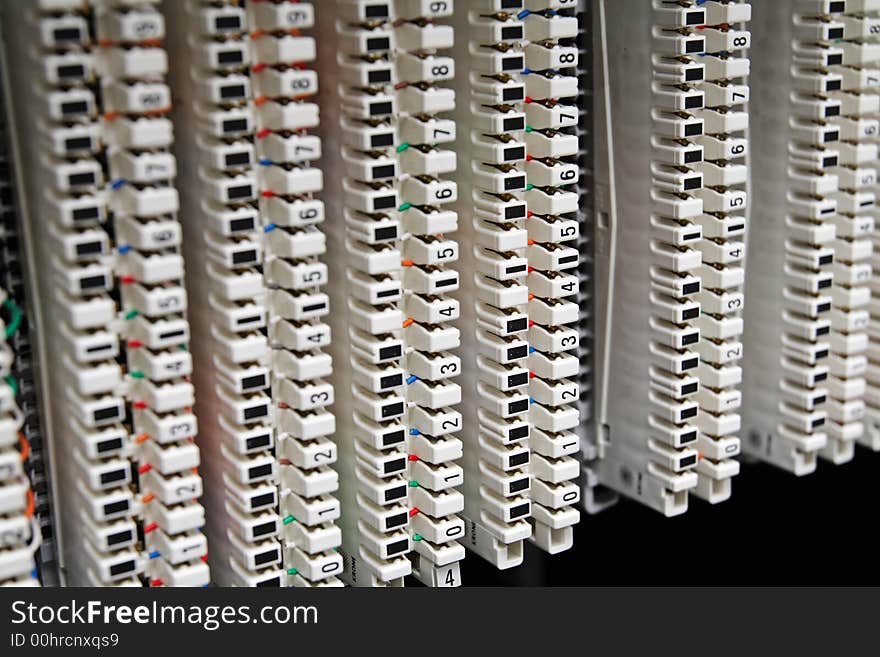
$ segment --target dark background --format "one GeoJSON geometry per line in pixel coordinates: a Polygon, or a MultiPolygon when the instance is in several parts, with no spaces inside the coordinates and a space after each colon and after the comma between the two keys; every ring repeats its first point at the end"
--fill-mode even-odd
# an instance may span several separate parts
{"type": "Polygon", "coordinates": [[[829,585],[833,584],[864,585],[880,583],[880,455],[858,447],[854,460],[838,467],[820,459],[816,472],[800,478],[765,464],[743,463],[740,474],[734,478],[732,498],[715,506],[691,496],[687,514],[670,519],[623,497],[614,507],[594,516],[584,515],[575,530],[574,548],[566,552],[550,556],[527,541],[523,565],[503,572],[469,551],[461,566],[464,585],[541,585],[558,586],[589,585],[829,585]]]}

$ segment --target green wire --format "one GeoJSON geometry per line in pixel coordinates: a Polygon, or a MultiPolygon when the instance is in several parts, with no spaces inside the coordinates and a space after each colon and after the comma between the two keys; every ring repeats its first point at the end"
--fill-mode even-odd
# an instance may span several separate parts
{"type": "Polygon", "coordinates": [[[3,304],[9,311],[11,315],[11,318],[5,329],[5,338],[7,339],[16,333],[23,319],[23,314],[21,310],[15,302],[11,298],[7,298],[3,304]]]}
{"type": "Polygon", "coordinates": [[[17,382],[12,375],[7,375],[4,379],[9,386],[12,390],[14,396],[18,395],[19,388],[17,382]]]}

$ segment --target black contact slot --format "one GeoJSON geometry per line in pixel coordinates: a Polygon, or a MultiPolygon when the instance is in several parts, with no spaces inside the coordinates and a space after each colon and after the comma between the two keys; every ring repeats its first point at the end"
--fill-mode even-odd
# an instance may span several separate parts
{"type": "Polygon", "coordinates": [[[387,164],[389,165],[384,165],[373,167],[372,172],[372,177],[377,180],[391,178],[396,175],[396,168],[394,164],[387,164]]]}
{"type": "Polygon", "coordinates": [[[382,406],[381,412],[383,418],[396,417],[402,415],[404,411],[404,403],[402,402],[382,406]]]}
{"type": "Polygon", "coordinates": [[[111,576],[115,576],[120,575],[126,573],[133,572],[136,568],[136,564],[135,560],[129,560],[117,564],[111,565],[109,571],[111,576]]]}
{"type": "Polygon", "coordinates": [[[225,85],[220,88],[220,97],[224,99],[237,98],[243,98],[246,94],[245,86],[240,84],[234,84],[230,85],[225,85]]]}
{"type": "Polygon", "coordinates": [[[513,57],[505,57],[502,62],[502,71],[519,70],[517,71],[524,69],[524,58],[520,56],[513,57]]]}
{"type": "Polygon", "coordinates": [[[529,488],[529,478],[524,478],[511,482],[509,485],[509,493],[512,494],[520,492],[529,488]]]}
{"type": "Polygon", "coordinates": [[[76,41],[81,41],[81,32],[78,28],[74,27],[72,28],[58,28],[53,31],[53,38],[55,42],[76,41]]]}
{"type": "Polygon", "coordinates": [[[216,18],[215,23],[215,29],[220,30],[233,30],[240,29],[241,25],[240,18],[237,16],[221,16],[216,18]]]}
{"type": "Polygon", "coordinates": [[[387,37],[373,37],[366,40],[366,47],[367,51],[384,51],[390,49],[390,39],[387,37]]]}
{"type": "Polygon", "coordinates": [[[371,136],[371,141],[370,141],[372,148],[379,148],[388,147],[392,146],[394,142],[394,138],[393,134],[389,133],[382,133],[380,134],[375,134],[371,136]]]}
{"type": "Polygon", "coordinates": [[[407,486],[397,486],[397,487],[386,489],[384,498],[386,503],[405,497],[407,493],[407,486]]]}
{"type": "Polygon", "coordinates": [[[253,188],[249,185],[240,185],[228,188],[227,193],[228,198],[231,200],[243,198],[248,198],[253,196],[253,188]]]}
{"type": "Polygon", "coordinates": [[[521,131],[525,129],[525,117],[521,116],[506,118],[503,121],[503,125],[504,131],[508,132],[512,132],[521,131]]]}
{"type": "Polygon", "coordinates": [[[405,438],[405,433],[403,430],[399,430],[383,435],[382,439],[382,443],[383,447],[389,447],[403,442],[405,438]]]}
{"type": "Polygon", "coordinates": [[[370,19],[387,18],[389,14],[388,4],[377,4],[375,5],[368,5],[365,9],[365,17],[370,19]]]}
{"type": "Polygon", "coordinates": [[[704,39],[695,39],[687,42],[685,49],[687,54],[700,53],[704,52],[705,48],[705,43],[704,39]]]}
{"type": "Polygon", "coordinates": [[[131,530],[124,530],[126,531],[118,532],[114,533],[107,536],[107,543],[108,547],[122,543],[131,541],[133,537],[131,530]]]}
{"type": "Polygon", "coordinates": [[[280,558],[280,554],[278,549],[273,549],[268,551],[260,553],[254,556],[254,563],[256,566],[260,566],[264,564],[278,561],[280,558]]]}
{"type": "Polygon", "coordinates": [[[404,470],[406,466],[406,458],[400,458],[385,462],[383,471],[385,475],[387,475],[404,470]]]}
{"type": "Polygon", "coordinates": [[[243,378],[241,382],[243,390],[246,390],[254,388],[261,388],[266,386],[266,376],[262,374],[243,378]]]}
{"type": "Polygon", "coordinates": [[[100,209],[96,206],[91,206],[89,207],[74,209],[72,212],[72,218],[74,222],[77,222],[89,220],[95,220],[100,218],[100,209]]]}
{"type": "Polygon", "coordinates": [[[390,69],[372,70],[368,72],[368,82],[371,84],[383,84],[391,82],[391,73],[390,69]]]}
{"type": "Polygon", "coordinates": [[[514,41],[523,39],[523,25],[515,26],[502,27],[501,32],[501,41],[514,41]]]}
{"type": "Polygon", "coordinates": [[[71,64],[67,65],[59,65],[56,70],[56,75],[60,78],[82,78],[85,74],[85,70],[84,66],[77,64],[71,64]]]}
{"type": "Polygon", "coordinates": [[[380,348],[379,352],[379,356],[380,360],[395,359],[400,357],[402,353],[402,348],[399,344],[394,346],[380,348]]]}
{"type": "Polygon", "coordinates": [[[391,516],[387,517],[385,521],[385,526],[386,530],[390,530],[407,524],[408,520],[408,513],[401,513],[391,516]]]}
{"type": "Polygon", "coordinates": [[[88,110],[88,103],[85,101],[72,101],[68,102],[62,103],[60,108],[63,115],[86,113],[88,110]]]}
{"type": "Polygon", "coordinates": [[[234,252],[232,255],[232,264],[237,265],[256,262],[257,258],[257,252],[253,249],[234,252]]]}
{"type": "Polygon", "coordinates": [[[104,250],[104,246],[99,242],[87,242],[84,244],[76,244],[76,255],[91,255],[95,253],[102,253],[104,250]]]}
{"type": "Polygon", "coordinates": [[[242,50],[237,49],[235,50],[229,50],[218,53],[217,58],[219,64],[239,64],[243,63],[243,54],[242,50]]]}
{"type": "Polygon", "coordinates": [[[240,232],[253,230],[255,226],[253,218],[246,218],[242,219],[232,219],[229,224],[230,232],[240,232]]]}
{"type": "Polygon", "coordinates": [[[269,505],[274,505],[277,496],[273,493],[267,493],[265,494],[258,495],[251,498],[251,509],[255,509],[269,505]]]}
{"type": "Polygon", "coordinates": [[[398,387],[403,385],[403,378],[402,374],[396,374],[394,375],[385,376],[380,378],[380,388],[384,389],[398,387]]]}
{"type": "Polygon", "coordinates": [[[106,276],[100,275],[98,276],[90,276],[80,279],[80,290],[96,289],[94,288],[102,289],[107,287],[107,281],[106,276]]]}
{"type": "Polygon", "coordinates": [[[394,208],[396,204],[396,195],[390,195],[392,196],[377,197],[373,199],[373,206],[375,210],[381,210],[385,209],[394,208]]]}
{"type": "Polygon", "coordinates": [[[272,533],[276,530],[276,524],[274,521],[253,526],[252,530],[252,534],[253,538],[257,538],[264,535],[272,533]]]}
{"type": "Polygon", "coordinates": [[[244,418],[247,420],[268,416],[268,408],[265,404],[263,405],[247,408],[244,411],[244,418]]]}
{"type": "Polygon", "coordinates": [[[510,88],[505,88],[502,93],[502,99],[506,102],[515,102],[524,100],[525,96],[525,92],[524,87],[514,87],[510,88]]]}
{"type": "Polygon", "coordinates": [[[234,119],[224,120],[222,123],[222,128],[224,133],[239,132],[246,131],[248,127],[248,120],[243,118],[241,119],[234,119]]]}
{"type": "Polygon", "coordinates": [[[128,511],[130,507],[128,500],[122,500],[122,501],[110,503],[103,506],[103,512],[105,516],[110,516],[119,513],[128,511]]]}
{"type": "Polygon", "coordinates": [[[84,173],[70,174],[68,181],[71,186],[92,185],[96,183],[96,178],[94,172],[88,172],[84,173]]]}
{"type": "Polygon", "coordinates": [[[246,151],[227,154],[224,159],[226,167],[241,166],[246,166],[250,164],[251,160],[250,153],[246,151]]]}
{"type": "Polygon", "coordinates": [[[271,444],[271,436],[268,434],[261,435],[252,437],[245,440],[245,445],[247,450],[252,450],[267,447],[271,444]]]}
{"type": "Polygon", "coordinates": [[[392,101],[384,101],[382,102],[371,103],[370,106],[369,112],[371,116],[388,115],[392,113],[392,101]]]}
{"type": "Polygon", "coordinates": [[[114,406],[94,411],[93,416],[96,422],[114,419],[121,417],[119,406],[114,406]]]}
{"type": "Polygon", "coordinates": [[[116,438],[114,439],[105,440],[96,444],[96,451],[100,454],[121,449],[123,446],[123,442],[121,438],[116,438]]]}
{"type": "Polygon", "coordinates": [[[65,148],[67,151],[86,150],[91,150],[93,145],[91,137],[78,137],[76,138],[70,138],[65,140],[65,148]]]}
{"type": "Polygon", "coordinates": [[[127,473],[125,469],[119,469],[100,474],[100,483],[103,485],[109,484],[120,481],[124,481],[127,477],[127,473]]]}

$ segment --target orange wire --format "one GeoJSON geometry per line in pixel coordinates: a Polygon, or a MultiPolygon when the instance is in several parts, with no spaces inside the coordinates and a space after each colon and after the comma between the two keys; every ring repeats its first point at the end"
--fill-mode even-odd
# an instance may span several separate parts
{"type": "Polygon", "coordinates": [[[35,497],[33,492],[29,487],[26,492],[27,498],[27,504],[25,512],[25,517],[29,519],[34,516],[35,506],[35,497]]]}
{"type": "Polygon", "coordinates": [[[23,433],[19,431],[18,434],[19,443],[21,447],[21,452],[20,456],[22,461],[25,461],[28,457],[30,453],[31,449],[29,442],[23,433]]]}

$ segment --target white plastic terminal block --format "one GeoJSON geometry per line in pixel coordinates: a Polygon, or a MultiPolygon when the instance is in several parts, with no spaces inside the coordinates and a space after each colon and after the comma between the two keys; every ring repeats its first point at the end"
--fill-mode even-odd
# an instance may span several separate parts
{"type": "MultiPolygon", "coordinates": [[[[813,3],[785,2],[773,6],[772,13],[785,21],[783,32],[768,30],[764,20],[752,22],[752,48],[761,54],[750,63],[753,86],[750,165],[753,198],[748,200],[753,220],[747,234],[749,255],[746,282],[745,331],[750,340],[743,363],[743,399],[742,448],[744,453],[800,475],[815,470],[818,453],[838,463],[851,457],[855,429],[861,422],[843,414],[829,419],[830,410],[858,401],[862,375],[845,366],[856,361],[847,351],[846,339],[859,337],[861,330],[844,329],[847,337],[828,320],[831,313],[847,324],[845,317],[860,308],[840,302],[852,289],[833,276],[835,259],[857,263],[869,257],[851,249],[859,240],[848,228],[864,212],[838,192],[843,151],[855,158],[847,163],[858,166],[859,136],[853,134],[853,142],[842,142],[838,117],[858,119],[861,113],[856,106],[844,106],[837,98],[857,89],[857,69],[827,64],[843,61],[842,51],[836,44],[815,42],[815,36],[848,36],[835,13],[843,10],[843,3],[813,3]],[[794,61],[789,73],[769,86],[766,78],[767,62],[779,58],[794,61]],[[832,399],[828,385],[828,362],[842,361],[842,379],[857,385],[838,385],[832,399]],[[786,145],[787,154],[769,154],[765,140],[771,136],[786,145]],[[791,219],[776,226],[768,225],[762,218],[778,211],[786,212],[791,219]],[[791,94],[767,116],[760,111],[779,93],[791,94]],[[838,224],[848,235],[834,240],[838,224]]],[[[713,459],[714,468],[697,468],[707,494],[720,495],[724,489],[718,479],[712,487],[707,480],[723,470],[727,460],[713,459]]],[[[701,441],[710,448],[726,441],[724,412],[716,415],[710,441],[701,441]]],[[[723,350],[712,355],[717,367],[725,355],[723,350]]]]}

